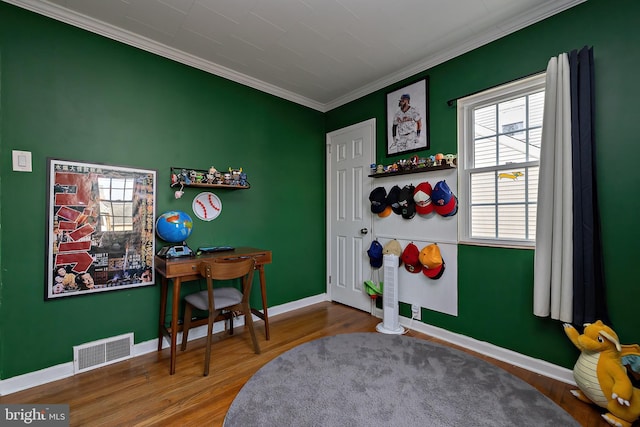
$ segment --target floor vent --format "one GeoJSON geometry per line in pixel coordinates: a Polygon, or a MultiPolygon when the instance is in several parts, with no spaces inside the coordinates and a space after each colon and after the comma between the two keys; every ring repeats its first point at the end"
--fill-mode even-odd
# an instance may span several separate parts
{"type": "Polygon", "coordinates": [[[87,343],[73,347],[74,355],[74,372],[75,374],[90,370],[110,364],[131,358],[133,354],[134,338],[134,333],[130,333],[87,343]]]}

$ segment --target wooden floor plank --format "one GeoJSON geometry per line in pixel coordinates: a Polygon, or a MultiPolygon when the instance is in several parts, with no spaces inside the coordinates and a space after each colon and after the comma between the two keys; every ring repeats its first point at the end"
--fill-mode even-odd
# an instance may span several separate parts
{"type": "MultiPolygon", "coordinates": [[[[138,357],[26,390],[0,397],[0,403],[70,404],[72,426],[221,426],[226,412],[241,388],[258,369],[284,352],[306,342],[326,336],[357,332],[373,332],[380,320],[368,314],[339,304],[325,302],[270,318],[271,339],[266,342],[262,322],[255,322],[262,354],[255,355],[248,335],[239,327],[234,336],[214,343],[212,350],[211,374],[203,378],[204,338],[190,342],[186,351],[178,353],[176,375],[168,375],[170,355],[168,349],[138,357]]],[[[516,375],[536,388],[563,408],[585,427],[604,427],[609,425],[601,419],[599,409],[579,401],[570,394],[571,386],[512,365],[470,352],[516,375]]],[[[436,342],[444,342],[414,331],[409,331],[407,335],[436,342]]]]}

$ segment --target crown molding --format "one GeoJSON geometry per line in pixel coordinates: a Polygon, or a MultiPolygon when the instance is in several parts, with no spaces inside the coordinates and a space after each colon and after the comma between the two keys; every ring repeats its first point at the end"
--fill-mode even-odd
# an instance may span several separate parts
{"type": "Polygon", "coordinates": [[[361,87],[325,104],[316,101],[271,84],[181,51],[125,30],[43,0],[2,0],[8,3],[114,40],[158,55],[275,96],[321,112],[326,112],[401,81],[526,27],[587,1],[588,0],[559,0],[547,3],[518,17],[473,38],[446,51],[413,64],[361,87]]]}
{"type": "Polygon", "coordinates": [[[275,96],[322,112],[326,111],[323,104],[318,102],[257,79],[176,49],[150,39],[76,12],[64,8],[59,5],[40,0],[2,0],[5,2],[39,14],[143,50],[175,61],[275,96]]]}
{"type": "Polygon", "coordinates": [[[501,27],[497,27],[482,34],[474,35],[473,39],[458,45],[438,55],[427,58],[395,72],[325,104],[325,111],[331,110],[374,92],[385,88],[443,63],[508,35],[582,3],[588,0],[563,0],[545,4],[510,21],[501,27]]]}

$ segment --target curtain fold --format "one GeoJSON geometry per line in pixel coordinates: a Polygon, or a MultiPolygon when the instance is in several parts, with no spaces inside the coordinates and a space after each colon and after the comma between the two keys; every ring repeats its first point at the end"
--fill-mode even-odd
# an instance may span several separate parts
{"type": "Polygon", "coordinates": [[[548,317],[566,322],[572,321],[573,275],[572,263],[573,259],[572,235],[573,221],[572,199],[571,114],[570,79],[568,55],[564,53],[555,58],[551,58],[547,66],[545,96],[539,176],[534,277],[534,312],[535,316],[548,317]]]}
{"type": "Polygon", "coordinates": [[[573,174],[574,179],[573,188],[574,221],[573,232],[574,239],[573,290],[573,324],[580,325],[600,320],[610,325],[606,302],[603,262],[601,247],[600,219],[597,196],[594,128],[593,123],[594,89],[593,66],[593,48],[584,47],[580,51],[574,50],[569,55],[569,60],[571,87],[573,174]]]}
{"type": "Polygon", "coordinates": [[[547,69],[540,163],[537,216],[534,279],[534,315],[548,317],[577,325],[601,320],[610,325],[606,304],[603,262],[601,246],[600,219],[596,188],[595,145],[593,122],[594,89],[592,48],[585,47],[579,51],[573,51],[550,59],[547,69]]]}

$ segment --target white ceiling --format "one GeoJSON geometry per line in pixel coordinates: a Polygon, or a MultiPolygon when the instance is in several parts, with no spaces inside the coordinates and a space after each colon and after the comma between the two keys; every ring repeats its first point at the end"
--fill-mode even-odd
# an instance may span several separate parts
{"type": "Polygon", "coordinates": [[[50,0],[3,0],[21,7],[140,48],[321,111],[326,111],[403,79],[587,0],[265,0],[50,0]]]}

